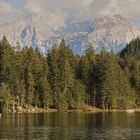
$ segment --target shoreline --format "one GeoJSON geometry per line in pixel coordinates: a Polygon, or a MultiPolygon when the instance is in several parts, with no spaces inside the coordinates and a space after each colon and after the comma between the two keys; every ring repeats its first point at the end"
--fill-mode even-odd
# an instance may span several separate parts
{"type": "Polygon", "coordinates": [[[129,113],[140,112],[140,108],[130,109],[119,109],[105,110],[93,107],[88,107],[90,108],[79,109],[63,110],[54,109],[46,108],[47,109],[42,108],[38,108],[24,109],[26,108],[19,110],[21,111],[15,111],[17,110],[6,112],[1,113],[1,114],[10,113],[20,113],[18,114],[27,113],[54,113],[58,112],[63,113],[63,112],[70,113],[79,113],[88,114],[92,113],[90,114],[95,113],[101,113],[116,112],[125,112],[129,113]]]}

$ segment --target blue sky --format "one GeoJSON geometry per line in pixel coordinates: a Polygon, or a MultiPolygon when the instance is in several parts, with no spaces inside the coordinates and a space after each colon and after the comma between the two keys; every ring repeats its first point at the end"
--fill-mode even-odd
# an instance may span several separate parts
{"type": "Polygon", "coordinates": [[[14,19],[23,16],[29,15],[36,14],[40,12],[44,12],[44,9],[61,15],[71,19],[78,22],[79,21],[86,20],[103,14],[121,14],[125,16],[133,21],[140,27],[140,0],[0,0],[0,22],[5,22],[3,21],[14,19]]]}

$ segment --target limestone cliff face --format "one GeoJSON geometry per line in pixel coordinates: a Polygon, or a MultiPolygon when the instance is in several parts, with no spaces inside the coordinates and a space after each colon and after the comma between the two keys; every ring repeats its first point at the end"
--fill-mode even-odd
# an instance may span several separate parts
{"type": "Polygon", "coordinates": [[[27,46],[31,47],[35,47],[37,46],[39,47],[41,51],[45,51],[51,48],[54,43],[59,43],[62,37],[64,37],[68,42],[71,46],[74,52],[76,53],[83,54],[85,49],[91,44],[94,47],[97,52],[104,48],[108,51],[112,50],[116,52],[120,51],[121,49],[125,47],[126,43],[128,43],[133,39],[140,35],[140,30],[130,21],[126,18],[121,15],[109,15],[98,17],[92,20],[80,22],[81,23],[68,22],[68,20],[61,16],[50,12],[51,11],[46,11],[46,12],[34,15],[30,17],[21,17],[20,19],[13,21],[5,23],[1,23],[0,26],[0,37],[1,39],[3,35],[6,35],[8,39],[13,46],[18,42],[19,42],[20,46],[23,47],[27,46]]]}

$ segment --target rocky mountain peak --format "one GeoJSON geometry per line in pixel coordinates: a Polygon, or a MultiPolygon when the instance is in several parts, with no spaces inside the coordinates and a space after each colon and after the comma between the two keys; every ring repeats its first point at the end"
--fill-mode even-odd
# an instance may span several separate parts
{"type": "Polygon", "coordinates": [[[121,50],[121,49],[125,47],[125,44],[130,42],[133,39],[140,35],[140,31],[131,21],[119,14],[113,15],[105,15],[98,17],[93,20],[84,21],[79,23],[75,23],[67,22],[65,18],[59,15],[56,15],[52,12],[48,11],[44,11],[44,13],[41,13],[35,14],[30,17],[24,17],[20,19],[9,22],[8,23],[0,24],[0,37],[1,39],[3,35],[6,35],[11,44],[15,45],[17,41],[22,46],[20,47],[30,46],[34,47],[38,46],[42,51],[44,51],[51,48],[51,47],[54,43],[58,43],[61,39],[63,36],[66,40],[71,46],[74,52],[82,54],[85,50],[90,44],[94,47],[97,52],[101,50],[103,47],[108,51],[112,50],[116,52],[121,50]]]}

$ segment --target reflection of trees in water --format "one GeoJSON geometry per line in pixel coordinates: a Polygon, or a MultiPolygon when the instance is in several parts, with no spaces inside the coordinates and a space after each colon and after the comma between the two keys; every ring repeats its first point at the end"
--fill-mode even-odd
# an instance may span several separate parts
{"type": "Polygon", "coordinates": [[[128,113],[122,112],[117,112],[109,113],[106,112],[102,113],[89,114],[79,113],[55,113],[21,114],[13,114],[5,115],[0,118],[0,139],[37,139],[58,140],[58,139],[65,140],[70,140],[87,139],[85,140],[103,139],[108,140],[123,139],[123,138],[128,140],[139,136],[140,138],[140,125],[139,127],[140,121],[140,113],[126,114],[128,113]]]}

